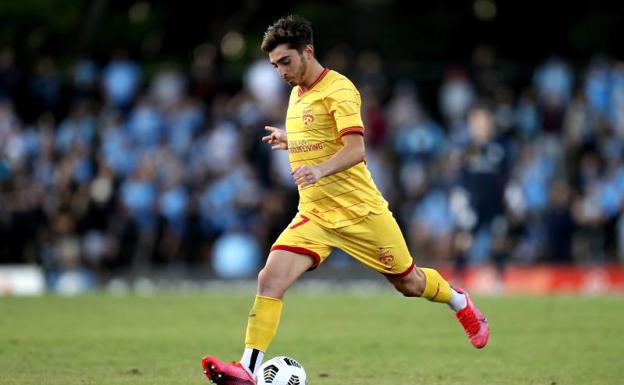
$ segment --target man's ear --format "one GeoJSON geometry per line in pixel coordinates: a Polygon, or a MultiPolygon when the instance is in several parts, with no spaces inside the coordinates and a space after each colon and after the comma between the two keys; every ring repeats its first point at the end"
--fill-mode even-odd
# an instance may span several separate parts
{"type": "Polygon", "coordinates": [[[307,54],[308,58],[309,59],[313,57],[314,55],[314,46],[311,44],[309,44],[305,46],[304,51],[307,54]]]}

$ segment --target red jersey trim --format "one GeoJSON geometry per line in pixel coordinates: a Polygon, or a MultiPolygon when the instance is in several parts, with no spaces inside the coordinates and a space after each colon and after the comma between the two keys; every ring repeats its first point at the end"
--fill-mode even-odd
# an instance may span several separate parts
{"type": "Polygon", "coordinates": [[[311,250],[305,248],[285,245],[273,245],[270,250],[271,252],[277,250],[281,250],[288,251],[309,256],[313,259],[313,266],[307,271],[313,270],[317,268],[321,262],[321,258],[320,258],[319,254],[311,250]]]}
{"type": "Polygon", "coordinates": [[[298,93],[299,98],[301,96],[312,89],[326,76],[329,71],[329,69],[328,68],[324,68],[320,75],[317,78],[309,87],[304,89],[303,87],[299,86],[298,93]]]}
{"type": "Polygon", "coordinates": [[[339,131],[339,137],[340,137],[351,134],[358,134],[363,136],[364,135],[364,131],[363,127],[355,126],[353,127],[348,127],[343,129],[339,131]]]}

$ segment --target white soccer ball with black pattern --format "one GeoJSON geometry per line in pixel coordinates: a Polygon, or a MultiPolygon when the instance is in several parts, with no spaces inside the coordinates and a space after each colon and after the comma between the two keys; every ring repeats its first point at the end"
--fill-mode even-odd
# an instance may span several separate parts
{"type": "Polygon", "coordinates": [[[277,356],[263,363],[260,368],[257,375],[257,385],[307,385],[307,375],[302,365],[296,360],[292,358],[283,356],[277,356]]]}

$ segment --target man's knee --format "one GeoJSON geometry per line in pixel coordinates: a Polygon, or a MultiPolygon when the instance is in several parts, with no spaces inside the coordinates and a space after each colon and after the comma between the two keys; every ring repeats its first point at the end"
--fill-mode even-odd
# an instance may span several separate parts
{"type": "Polygon", "coordinates": [[[419,297],[423,294],[423,290],[419,290],[415,285],[408,283],[397,283],[399,284],[395,284],[395,288],[406,297],[419,297]]]}
{"type": "Polygon", "coordinates": [[[258,285],[259,289],[273,287],[271,286],[275,286],[276,281],[275,278],[270,270],[270,269],[265,266],[266,267],[262,268],[258,274],[258,285]]]}
{"type": "Polygon", "coordinates": [[[258,274],[258,294],[275,298],[282,298],[287,288],[286,286],[285,279],[281,277],[269,268],[265,266],[258,274]]]}
{"type": "Polygon", "coordinates": [[[409,274],[400,278],[395,278],[391,280],[395,288],[405,296],[408,297],[419,297],[423,294],[425,287],[425,275],[420,269],[416,268],[409,274]]]}

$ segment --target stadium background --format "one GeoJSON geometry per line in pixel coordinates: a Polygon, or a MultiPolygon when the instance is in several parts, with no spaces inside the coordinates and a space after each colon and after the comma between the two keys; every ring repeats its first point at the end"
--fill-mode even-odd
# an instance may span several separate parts
{"type": "MultiPolygon", "coordinates": [[[[0,2],[0,292],[15,292],[14,266],[36,265],[43,273],[48,291],[71,294],[105,287],[254,277],[271,243],[296,212],[296,195],[284,154],[273,154],[260,143],[264,125],[282,125],[287,91],[258,48],[264,29],[279,16],[297,12],[313,22],[317,56],[322,64],[350,76],[362,93],[369,168],[404,230],[417,263],[439,267],[450,276],[461,266],[480,267],[463,278],[484,291],[519,290],[623,291],[624,219],[621,215],[624,190],[624,47],[616,36],[624,36],[624,14],[617,3],[602,1],[586,3],[494,2],[412,2],[387,0],[294,2],[222,1],[185,5],[161,1],[117,2],[99,1],[0,2]],[[475,186],[462,179],[474,149],[465,113],[471,104],[485,100],[492,104],[497,131],[495,143],[506,161],[496,165],[495,180],[475,186]],[[486,225],[465,198],[485,196],[500,188],[500,210],[491,208],[486,225]]],[[[340,252],[314,273],[314,277],[374,277],[340,252]]]]}

